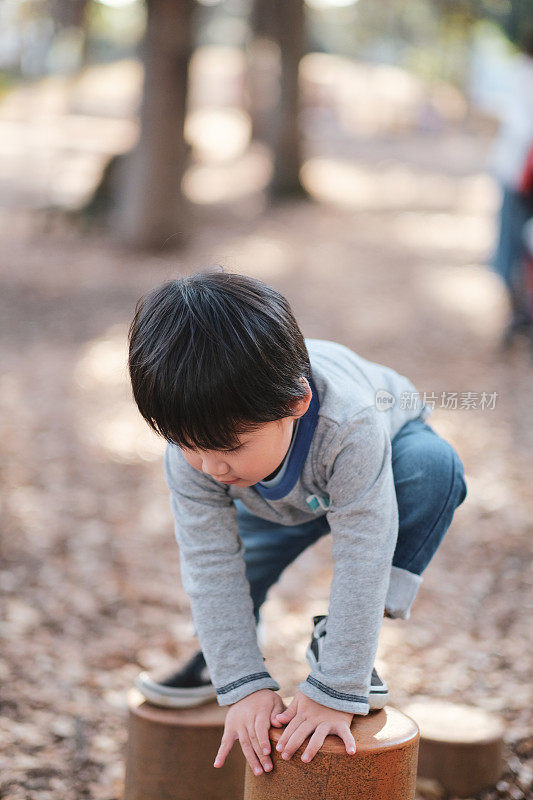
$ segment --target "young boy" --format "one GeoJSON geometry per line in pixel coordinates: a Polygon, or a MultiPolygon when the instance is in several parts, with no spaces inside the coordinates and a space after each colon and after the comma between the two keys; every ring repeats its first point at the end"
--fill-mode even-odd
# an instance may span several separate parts
{"type": "Polygon", "coordinates": [[[286,299],[277,291],[252,277],[212,269],[159,286],[139,302],[130,331],[129,367],[135,401],[148,424],[168,441],[164,472],[170,491],[183,585],[190,598],[193,622],[202,648],[182,669],[158,682],[143,672],[135,683],[147,699],[161,706],[180,707],[216,698],[220,706],[229,706],[222,741],[214,766],[221,767],[237,737],[254,773],[271,770],[269,726],[287,723],[278,747],[288,759],[311,736],[302,760],[311,760],[329,733],[341,737],[349,754],[356,751],[350,727],[354,714],[363,715],[386,704],[389,690],[373,668],[383,614],[407,620],[424,572],[466,494],[463,465],[454,449],[425,422],[429,412],[410,380],[389,368],[366,360],[339,343],[303,337],[286,299]],[[334,571],[327,615],[314,616],[314,631],[306,655],[311,670],[286,710],[277,691],[281,687],[268,672],[258,645],[257,626],[261,604],[284,569],[307,547],[329,532],[332,536],[334,571]]]}

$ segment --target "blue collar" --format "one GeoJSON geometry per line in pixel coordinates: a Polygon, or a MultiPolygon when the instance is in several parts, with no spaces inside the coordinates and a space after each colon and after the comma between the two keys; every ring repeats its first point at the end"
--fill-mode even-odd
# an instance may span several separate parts
{"type": "Polygon", "coordinates": [[[265,500],[277,500],[285,496],[293,489],[297,482],[308,454],[317,423],[320,404],[317,390],[312,379],[308,378],[312,393],[311,402],[306,412],[300,419],[295,441],[291,451],[285,473],[280,483],[269,488],[258,483],[252,486],[265,500]]]}

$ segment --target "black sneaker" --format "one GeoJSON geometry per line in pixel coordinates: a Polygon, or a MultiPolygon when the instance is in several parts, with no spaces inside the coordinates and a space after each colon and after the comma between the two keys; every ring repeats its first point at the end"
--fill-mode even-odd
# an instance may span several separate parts
{"type": "MultiPolygon", "coordinates": [[[[311,669],[315,669],[318,665],[320,658],[320,654],[326,634],[327,615],[318,615],[313,617],[313,622],[314,626],[311,640],[306,652],[306,658],[311,669]]],[[[372,672],[369,696],[369,710],[383,709],[389,699],[388,685],[380,678],[374,667],[372,672]]]]}
{"type": "Polygon", "coordinates": [[[142,672],[135,678],[135,686],[147,701],[155,705],[167,708],[180,708],[191,707],[206,703],[216,698],[216,690],[210,679],[208,669],[201,649],[191,657],[182,668],[161,680],[155,680],[146,672],[142,672]]]}

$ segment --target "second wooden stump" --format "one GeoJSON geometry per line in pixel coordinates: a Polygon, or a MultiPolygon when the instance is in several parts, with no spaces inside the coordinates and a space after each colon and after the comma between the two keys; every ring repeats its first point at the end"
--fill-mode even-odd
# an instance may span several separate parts
{"type": "Polygon", "coordinates": [[[219,707],[216,702],[192,708],[176,709],[162,709],[145,702],[135,689],[129,693],[129,729],[124,800],[241,800],[244,780],[244,759],[239,743],[235,743],[223,767],[218,769],[212,766],[221,741],[227,708],[219,707]]]}

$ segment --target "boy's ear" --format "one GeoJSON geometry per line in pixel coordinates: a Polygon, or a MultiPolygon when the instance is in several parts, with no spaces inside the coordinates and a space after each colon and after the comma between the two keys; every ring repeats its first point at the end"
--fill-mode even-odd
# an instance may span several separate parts
{"type": "Polygon", "coordinates": [[[307,395],[303,398],[295,402],[294,407],[294,412],[293,416],[298,417],[303,416],[306,412],[310,404],[312,397],[312,391],[308,381],[305,377],[301,377],[299,381],[307,386],[307,395]]]}

